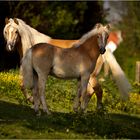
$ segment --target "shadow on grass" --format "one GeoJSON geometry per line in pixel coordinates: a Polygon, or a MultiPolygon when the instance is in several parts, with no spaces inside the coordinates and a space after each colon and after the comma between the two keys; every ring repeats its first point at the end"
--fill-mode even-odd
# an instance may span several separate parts
{"type": "Polygon", "coordinates": [[[140,118],[133,116],[122,114],[113,114],[101,112],[88,112],[84,114],[77,114],[72,112],[68,113],[52,112],[52,115],[48,116],[43,114],[41,117],[36,117],[34,113],[34,110],[29,107],[31,106],[15,105],[17,104],[1,101],[0,102],[0,124],[4,125],[5,124],[9,124],[9,123],[13,124],[17,122],[21,123],[22,126],[26,129],[32,130],[32,131],[53,133],[57,131],[57,132],[68,133],[73,132],[73,133],[85,135],[85,138],[93,138],[91,137],[97,135],[104,138],[134,138],[132,139],[140,138],[140,118]]]}

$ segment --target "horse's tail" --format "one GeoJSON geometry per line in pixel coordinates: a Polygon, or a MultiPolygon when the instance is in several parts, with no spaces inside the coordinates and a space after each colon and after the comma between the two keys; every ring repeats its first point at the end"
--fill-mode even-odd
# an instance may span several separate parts
{"type": "Polygon", "coordinates": [[[129,96],[128,92],[129,93],[131,89],[131,86],[128,80],[125,75],[125,74],[118,63],[111,51],[107,50],[104,55],[105,59],[109,65],[112,72],[114,78],[116,82],[118,88],[121,94],[123,99],[127,99],[129,96]]]}
{"type": "Polygon", "coordinates": [[[26,53],[22,60],[22,71],[23,79],[23,83],[26,89],[27,88],[32,88],[33,86],[33,73],[32,58],[32,49],[29,49],[26,53]]]}

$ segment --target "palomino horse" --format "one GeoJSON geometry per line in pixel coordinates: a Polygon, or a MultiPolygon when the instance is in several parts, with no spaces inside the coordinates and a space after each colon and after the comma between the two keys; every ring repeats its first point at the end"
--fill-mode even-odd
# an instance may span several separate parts
{"type": "MultiPolygon", "coordinates": [[[[29,48],[37,43],[46,42],[53,45],[65,48],[69,48],[73,46],[73,44],[77,43],[80,41],[78,40],[65,40],[53,39],[50,37],[39,32],[25,23],[25,22],[20,19],[14,18],[15,19],[10,18],[9,21],[6,17],[6,24],[4,28],[4,36],[7,42],[7,47],[6,47],[8,51],[11,51],[16,48],[18,51],[21,59],[29,48]]],[[[97,98],[97,107],[100,108],[102,103],[102,89],[98,81],[97,82],[97,77],[101,69],[102,65],[104,62],[102,57],[101,54],[98,58],[95,69],[90,78],[90,81],[88,85],[88,91],[87,95],[89,99],[90,99],[94,92],[96,94],[97,98]]],[[[114,76],[116,81],[123,81],[120,83],[121,82],[117,82],[117,85],[120,91],[120,93],[126,97],[128,96],[129,89],[126,83],[128,83],[128,79],[122,77],[124,77],[124,74],[119,77],[118,79],[118,76],[114,76]],[[120,79],[121,77],[125,80],[122,80],[120,79]]],[[[112,73],[116,75],[120,75],[120,68],[118,71],[117,63],[112,63],[116,60],[112,59],[113,60],[108,59],[110,65],[114,64],[113,65],[114,68],[112,73]]],[[[23,86],[24,85],[21,85],[23,93],[26,99],[32,102],[33,100],[32,96],[29,95],[23,86]]],[[[109,52],[108,55],[114,55],[109,52]]],[[[22,79],[22,74],[20,74],[21,76],[22,79]]],[[[107,53],[103,54],[106,55],[107,53]]]]}
{"type": "Polygon", "coordinates": [[[47,114],[51,114],[50,113],[46,104],[45,93],[45,89],[46,81],[48,77],[48,75],[50,75],[63,79],[69,79],[74,78],[78,80],[78,88],[77,95],[75,101],[74,110],[77,111],[80,103],[80,110],[83,111],[86,109],[85,99],[87,88],[87,87],[90,77],[90,75],[93,71],[95,67],[97,59],[100,54],[104,54],[108,36],[109,36],[109,25],[104,26],[101,24],[96,24],[96,25],[93,29],[83,36],[81,38],[79,42],[73,45],[73,47],[69,48],[62,48],[45,43],[40,43],[35,45],[29,49],[23,58],[22,62],[22,66],[23,82],[25,87],[28,88],[32,89],[34,102],[34,108],[36,113],[39,113],[39,105],[40,101],[42,103],[43,111],[47,113],[47,114]]]}

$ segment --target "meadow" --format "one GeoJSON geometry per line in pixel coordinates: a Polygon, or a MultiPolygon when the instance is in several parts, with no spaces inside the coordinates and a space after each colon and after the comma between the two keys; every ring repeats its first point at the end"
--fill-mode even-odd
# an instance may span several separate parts
{"type": "MultiPolygon", "coordinates": [[[[7,72],[1,72],[0,75],[0,139],[6,138],[7,139],[39,138],[39,139],[44,138],[53,139],[57,138],[70,139],[76,139],[74,138],[83,139],[116,139],[125,138],[123,139],[131,138],[133,139],[140,138],[140,88],[140,84],[134,82],[130,84],[132,84],[133,88],[128,101],[124,102],[120,100],[120,96],[117,88],[113,80],[112,76],[106,78],[104,82],[101,83],[103,90],[103,108],[100,110],[96,110],[96,96],[93,96],[91,100],[85,113],[82,114],[73,112],[73,100],[76,94],[76,88],[77,84],[76,80],[68,80],[66,81],[50,77],[49,78],[46,89],[46,99],[50,109],[53,115],[48,116],[45,114],[43,114],[39,117],[35,116],[34,110],[32,105],[26,102],[24,98],[20,89],[19,70],[17,69],[15,70],[11,70],[7,72]]],[[[100,73],[99,79],[102,75],[100,73]]]]}

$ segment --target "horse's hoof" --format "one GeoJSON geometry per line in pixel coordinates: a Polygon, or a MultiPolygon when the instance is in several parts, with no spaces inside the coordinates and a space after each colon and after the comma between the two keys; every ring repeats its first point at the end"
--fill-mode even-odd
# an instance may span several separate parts
{"type": "Polygon", "coordinates": [[[41,115],[41,111],[38,111],[34,113],[37,115],[35,116],[40,117],[41,115]]]}
{"type": "Polygon", "coordinates": [[[74,106],[73,111],[76,113],[78,113],[78,108],[75,108],[74,106]]]}
{"type": "Polygon", "coordinates": [[[82,102],[80,108],[80,112],[84,112],[86,108],[85,104],[86,103],[82,102]]]}
{"type": "Polygon", "coordinates": [[[51,112],[47,110],[43,110],[44,113],[48,115],[49,115],[53,114],[51,112]]]}
{"type": "Polygon", "coordinates": [[[51,115],[53,114],[49,111],[47,111],[47,115],[51,115]]]}
{"type": "Polygon", "coordinates": [[[98,103],[97,110],[99,110],[103,109],[103,104],[101,102],[99,105],[98,103]]]}
{"type": "Polygon", "coordinates": [[[79,113],[82,114],[85,112],[85,109],[80,108],[79,113]]]}
{"type": "Polygon", "coordinates": [[[33,97],[34,96],[30,96],[27,100],[28,101],[31,103],[33,103],[34,102],[33,97]]]}

